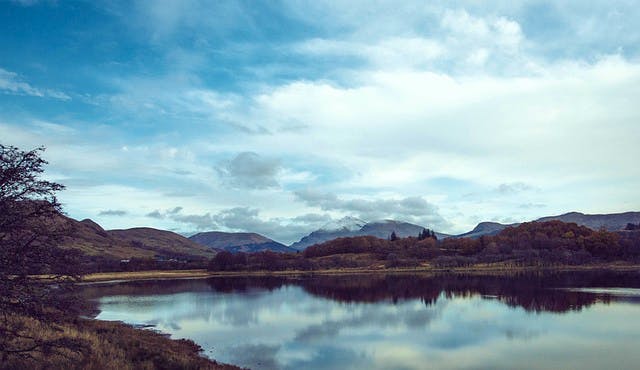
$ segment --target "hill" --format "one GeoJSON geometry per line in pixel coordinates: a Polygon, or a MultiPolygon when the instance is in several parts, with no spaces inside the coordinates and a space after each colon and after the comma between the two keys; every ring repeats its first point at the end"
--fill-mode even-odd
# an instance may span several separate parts
{"type": "Polygon", "coordinates": [[[189,240],[203,246],[228,251],[234,253],[240,252],[251,253],[265,251],[281,252],[283,253],[296,252],[296,250],[256,233],[235,233],[211,231],[199,233],[189,237],[189,240]]]}
{"type": "MultiPolygon", "coordinates": [[[[630,212],[610,214],[586,214],[578,212],[570,212],[562,215],[542,217],[534,221],[538,222],[559,221],[567,223],[574,223],[578,225],[587,227],[593,230],[598,230],[602,228],[608,231],[619,231],[624,229],[628,223],[636,224],[640,223],[640,212],[630,212]]],[[[466,237],[471,238],[478,238],[484,235],[489,236],[495,235],[509,226],[515,227],[521,223],[507,224],[503,224],[495,222],[481,222],[471,231],[454,236],[458,238],[466,237]]]]}
{"type": "Polygon", "coordinates": [[[602,228],[608,231],[616,231],[624,229],[627,224],[630,223],[636,224],[640,223],[640,212],[629,212],[610,214],[585,214],[578,212],[571,212],[562,215],[545,217],[538,219],[537,222],[542,222],[556,220],[566,222],[572,222],[582,226],[588,227],[594,230],[598,230],[602,228]]]}
{"type": "Polygon", "coordinates": [[[485,235],[488,236],[495,235],[510,226],[515,226],[520,225],[516,223],[507,225],[495,222],[481,222],[472,230],[468,232],[454,236],[457,238],[478,238],[485,235]]]}
{"type": "Polygon", "coordinates": [[[71,232],[63,238],[60,247],[80,250],[85,255],[117,260],[135,258],[158,259],[165,259],[176,258],[180,259],[205,258],[212,258],[217,251],[202,246],[178,234],[168,231],[149,228],[136,228],[124,230],[104,230],[100,225],[89,219],[78,221],[60,214],[58,222],[71,232]]]}

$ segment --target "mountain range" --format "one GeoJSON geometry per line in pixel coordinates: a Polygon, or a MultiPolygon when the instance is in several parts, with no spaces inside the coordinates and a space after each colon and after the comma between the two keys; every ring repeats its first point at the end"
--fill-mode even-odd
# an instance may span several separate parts
{"type": "MultiPolygon", "coordinates": [[[[298,241],[288,246],[259,234],[245,232],[237,233],[213,231],[198,233],[188,238],[173,232],[144,227],[119,230],[106,230],[90,219],[78,221],[60,214],[58,222],[71,230],[71,234],[63,238],[61,247],[77,249],[90,256],[100,256],[115,259],[144,258],[158,259],[169,258],[211,258],[220,250],[251,253],[269,250],[276,252],[290,253],[303,250],[310,246],[342,237],[371,236],[387,239],[393,231],[399,237],[416,236],[423,230],[423,226],[395,220],[385,220],[368,222],[352,217],[348,217],[329,223],[305,236],[298,241]]],[[[603,228],[609,231],[622,230],[629,223],[640,224],[640,212],[629,212],[613,214],[585,214],[577,212],[571,212],[561,215],[544,217],[534,220],[540,222],[555,220],[571,222],[597,230],[603,228]]],[[[520,224],[505,224],[494,222],[481,222],[472,230],[463,234],[451,235],[435,232],[438,239],[452,237],[459,238],[463,237],[476,238],[486,235],[494,235],[508,227],[520,224]]]]}

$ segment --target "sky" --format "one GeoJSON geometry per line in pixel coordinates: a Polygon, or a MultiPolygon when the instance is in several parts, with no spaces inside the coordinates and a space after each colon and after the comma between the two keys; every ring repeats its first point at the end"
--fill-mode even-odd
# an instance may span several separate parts
{"type": "Polygon", "coordinates": [[[416,223],[446,233],[464,233],[481,221],[518,222],[573,211],[607,213],[640,210],[640,1],[272,1],[0,1],[0,143],[26,149],[45,145],[46,177],[67,186],[59,196],[69,217],[92,219],[109,229],[148,226],[187,234],[207,230],[258,232],[288,244],[333,220],[352,215],[366,221],[393,219],[416,223]]]}

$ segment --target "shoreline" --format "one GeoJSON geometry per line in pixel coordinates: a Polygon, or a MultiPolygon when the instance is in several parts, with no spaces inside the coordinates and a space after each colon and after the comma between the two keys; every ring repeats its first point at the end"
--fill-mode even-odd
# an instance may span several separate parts
{"type": "Polygon", "coordinates": [[[507,275],[517,273],[544,272],[570,272],[593,271],[618,271],[622,272],[633,271],[640,271],[640,265],[634,264],[611,263],[607,264],[545,267],[533,266],[515,267],[511,266],[493,265],[453,268],[385,268],[381,269],[367,268],[337,269],[314,270],[310,271],[304,270],[292,270],[270,271],[266,270],[254,271],[209,271],[204,269],[192,270],[156,270],[125,272],[109,272],[95,273],[84,275],[78,285],[107,284],[134,281],[157,280],[202,279],[217,277],[250,277],[273,276],[305,276],[322,275],[326,276],[337,275],[372,274],[433,274],[442,273],[465,274],[503,274],[507,275]]]}

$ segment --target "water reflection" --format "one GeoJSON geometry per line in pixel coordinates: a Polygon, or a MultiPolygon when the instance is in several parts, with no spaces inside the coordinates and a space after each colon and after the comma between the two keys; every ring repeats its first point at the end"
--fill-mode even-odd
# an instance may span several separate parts
{"type": "Polygon", "coordinates": [[[205,280],[186,280],[127,283],[86,287],[86,295],[98,299],[101,312],[97,318],[140,324],[150,324],[179,338],[190,338],[202,345],[208,355],[219,360],[258,369],[299,369],[370,368],[375,369],[470,368],[635,368],[640,356],[635,349],[640,342],[640,325],[633,320],[640,315],[638,274],[576,273],[540,276],[528,275],[505,277],[479,276],[375,275],[319,277],[217,278],[205,280]]]}

